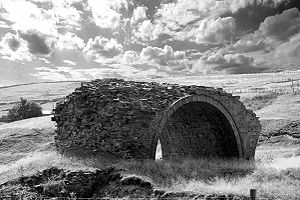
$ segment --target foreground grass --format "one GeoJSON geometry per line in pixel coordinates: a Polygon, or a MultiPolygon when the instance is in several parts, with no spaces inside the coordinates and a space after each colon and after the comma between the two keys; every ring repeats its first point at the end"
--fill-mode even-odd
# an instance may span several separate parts
{"type": "Polygon", "coordinates": [[[92,170],[92,168],[88,167],[79,161],[73,158],[68,158],[60,155],[54,151],[41,151],[37,152],[33,152],[13,163],[0,165],[0,184],[13,179],[23,176],[30,175],[43,170],[51,167],[56,166],[60,168],[71,169],[85,169],[92,170]]]}
{"type": "MultiPolygon", "coordinates": [[[[91,158],[87,159],[69,158],[58,154],[54,151],[45,151],[41,152],[34,152],[12,164],[4,165],[0,165],[0,179],[2,183],[5,181],[24,175],[28,175],[47,168],[54,166],[67,169],[83,169],[92,170],[96,168],[103,168],[114,165],[112,166],[122,169],[125,174],[133,174],[137,176],[141,176],[151,181],[156,188],[162,189],[172,192],[186,192],[204,194],[220,194],[249,195],[249,189],[254,188],[258,189],[258,198],[277,199],[299,199],[300,195],[300,169],[294,164],[291,169],[288,166],[283,169],[271,167],[273,163],[266,163],[260,160],[255,162],[234,160],[209,159],[193,160],[185,160],[180,162],[162,161],[164,160],[139,162],[137,161],[122,161],[110,164],[102,158],[91,158]]],[[[294,159],[300,159],[295,155],[294,159]]]]}
{"type": "Polygon", "coordinates": [[[125,168],[131,173],[139,174],[148,177],[161,186],[169,187],[175,182],[179,182],[183,180],[202,180],[206,182],[210,181],[217,177],[225,177],[229,178],[242,177],[254,171],[256,167],[254,162],[250,161],[229,160],[215,159],[202,159],[200,160],[185,160],[180,162],[176,162],[160,160],[155,162],[154,161],[138,162],[134,161],[130,162],[124,162],[117,165],[121,168],[125,168]]]}
{"type": "Polygon", "coordinates": [[[174,183],[170,189],[174,191],[186,191],[198,193],[203,194],[210,194],[214,193],[219,194],[227,194],[248,195],[251,188],[256,188],[258,192],[258,198],[277,199],[299,199],[300,195],[300,190],[299,192],[300,184],[300,169],[281,170],[283,171],[276,170],[272,168],[261,168],[255,170],[255,172],[244,177],[234,178],[218,177],[211,181],[207,182],[200,180],[195,179],[191,180],[181,180],[174,183]]]}
{"type": "MultiPolygon", "coordinates": [[[[290,167],[286,165],[284,168],[276,167],[276,162],[262,160],[254,162],[250,161],[228,160],[204,159],[199,160],[187,160],[180,162],[173,162],[160,160],[156,161],[139,162],[135,161],[130,162],[124,161],[114,165],[120,168],[126,169],[125,173],[138,175],[152,181],[155,186],[171,192],[186,192],[202,194],[231,194],[248,196],[250,189],[254,188],[258,189],[258,198],[275,199],[299,199],[300,195],[300,167],[293,163],[290,167]]],[[[86,162],[93,167],[103,167],[101,160],[93,159],[86,162]]],[[[293,157],[294,159],[299,160],[299,157],[293,157]]]]}

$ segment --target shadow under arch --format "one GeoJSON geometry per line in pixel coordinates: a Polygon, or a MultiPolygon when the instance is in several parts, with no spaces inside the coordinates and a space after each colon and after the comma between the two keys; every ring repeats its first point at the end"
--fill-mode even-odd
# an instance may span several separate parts
{"type": "Polygon", "coordinates": [[[174,102],[164,113],[160,118],[156,131],[157,135],[155,141],[156,146],[158,138],[161,143],[162,155],[163,159],[201,158],[206,157],[235,158],[244,158],[244,154],[242,146],[242,141],[235,120],[229,111],[224,107],[222,103],[209,96],[203,95],[195,95],[181,98],[174,102]]]}

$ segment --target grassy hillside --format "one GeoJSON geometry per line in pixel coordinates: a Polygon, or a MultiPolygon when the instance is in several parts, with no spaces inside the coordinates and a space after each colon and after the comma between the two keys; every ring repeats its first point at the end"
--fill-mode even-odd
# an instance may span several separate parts
{"type": "Polygon", "coordinates": [[[27,175],[53,166],[57,166],[69,168],[89,168],[79,162],[75,162],[71,158],[67,158],[60,155],[55,151],[54,143],[55,123],[51,121],[51,116],[43,116],[45,117],[40,117],[22,120],[5,124],[0,126],[0,184],[6,181],[23,175],[27,175]]]}
{"type": "Polygon", "coordinates": [[[53,145],[54,130],[55,126],[53,122],[50,121],[50,116],[41,117],[23,120],[5,124],[0,126],[0,139],[1,143],[0,150],[0,164],[7,164],[15,161],[25,156],[29,153],[34,151],[51,149],[53,145]]]}

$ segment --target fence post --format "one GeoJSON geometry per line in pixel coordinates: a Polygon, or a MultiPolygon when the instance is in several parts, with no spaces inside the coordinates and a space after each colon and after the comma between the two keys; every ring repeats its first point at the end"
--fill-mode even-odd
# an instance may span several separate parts
{"type": "Polygon", "coordinates": [[[257,200],[256,189],[250,189],[250,200],[257,200]]]}

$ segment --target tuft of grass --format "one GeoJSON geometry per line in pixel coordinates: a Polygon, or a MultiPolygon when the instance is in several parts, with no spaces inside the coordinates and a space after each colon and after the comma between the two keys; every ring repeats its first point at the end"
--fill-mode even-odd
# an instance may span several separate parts
{"type": "Polygon", "coordinates": [[[44,190],[43,192],[45,196],[50,197],[57,197],[58,194],[63,190],[65,186],[63,181],[54,180],[50,180],[45,184],[44,185],[44,190]]]}
{"type": "Polygon", "coordinates": [[[29,154],[25,157],[18,160],[10,164],[6,164],[0,165],[0,184],[13,179],[23,176],[30,175],[48,168],[55,166],[66,169],[84,169],[93,170],[93,168],[88,167],[75,158],[68,158],[59,154],[54,151],[41,151],[39,152],[33,152],[29,154]]]}
{"type": "MultiPolygon", "coordinates": [[[[153,181],[156,184],[163,187],[167,187],[171,185],[175,181],[183,179],[188,180],[192,179],[208,181],[216,177],[234,177],[245,176],[249,173],[253,172],[256,168],[256,164],[252,161],[230,160],[218,159],[206,158],[208,159],[190,160],[185,160],[178,162],[164,160],[150,161],[152,160],[144,161],[121,161],[112,165],[121,169],[125,169],[127,173],[135,174],[147,177],[153,181]]],[[[92,164],[90,167],[103,167],[103,161],[95,159],[93,161],[85,162],[92,164]]]]}
{"type": "Polygon", "coordinates": [[[300,169],[277,170],[273,168],[267,168],[263,166],[260,166],[252,173],[244,177],[231,178],[225,177],[216,177],[215,179],[208,181],[198,180],[194,179],[190,180],[182,179],[175,182],[173,184],[169,189],[171,191],[181,191],[197,193],[204,194],[230,194],[248,196],[249,194],[249,189],[257,189],[259,198],[288,200],[291,199],[298,199],[300,195],[300,169]]]}

